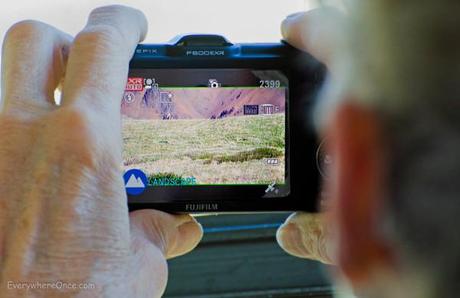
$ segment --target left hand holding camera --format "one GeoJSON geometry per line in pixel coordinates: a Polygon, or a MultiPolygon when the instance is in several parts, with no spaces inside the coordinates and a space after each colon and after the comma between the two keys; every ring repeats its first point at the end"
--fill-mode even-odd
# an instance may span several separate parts
{"type": "Polygon", "coordinates": [[[175,216],[152,210],[137,211],[129,214],[122,172],[122,151],[120,102],[126,82],[129,62],[136,46],[146,35],[147,21],[140,11],[120,6],[96,8],[90,15],[86,27],[74,38],[48,25],[33,21],[20,22],[9,29],[4,42],[2,62],[2,105],[0,109],[0,262],[2,270],[0,281],[0,297],[40,296],[45,291],[46,297],[80,295],[87,297],[159,297],[165,289],[167,277],[166,259],[184,254],[193,249],[202,237],[202,227],[190,216],[175,216]],[[94,287],[62,290],[56,289],[14,290],[14,282],[54,282],[93,283],[94,287]],[[62,102],[59,106],[54,103],[54,91],[62,82],[62,102]]]}

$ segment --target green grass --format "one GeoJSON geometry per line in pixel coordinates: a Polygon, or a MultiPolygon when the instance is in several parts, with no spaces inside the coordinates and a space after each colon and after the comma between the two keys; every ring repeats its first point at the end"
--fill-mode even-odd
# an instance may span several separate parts
{"type": "Polygon", "coordinates": [[[181,177],[196,177],[199,183],[231,183],[235,178],[240,182],[260,182],[273,181],[273,174],[280,182],[284,182],[285,121],[283,113],[267,116],[250,116],[232,117],[216,120],[203,119],[183,120],[136,120],[124,118],[123,123],[124,155],[125,167],[130,168],[138,167],[145,170],[148,174],[167,173],[181,177]],[[275,171],[271,167],[269,171],[263,172],[263,162],[264,158],[280,158],[282,162],[279,169],[275,171]],[[235,176],[227,181],[227,176],[235,176]]]}
{"type": "Polygon", "coordinates": [[[200,159],[204,159],[206,163],[210,163],[215,160],[217,163],[230,162],[242,162],[254,160],[259,160],[267,158],[275,158],[282,157],[284,153],[282,150],[274,148],[257,148],[252,150],[239,152],[235,154],[229,155],[225,155],[217,156],[210,154],[206,154],[197,158],[200,159]]]}

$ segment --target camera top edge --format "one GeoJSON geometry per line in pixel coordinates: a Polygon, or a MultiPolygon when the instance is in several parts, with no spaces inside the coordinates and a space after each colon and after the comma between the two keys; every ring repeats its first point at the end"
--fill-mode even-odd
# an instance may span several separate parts
{"type": "Polygon", "coordinates": [[[210,34],[194,34],[192,35],[180,35],[176,37],[169,42],[164,44],[139,44],[136,49],[131,63],[141,62],[147,60],[166,61],[201,60],[209,60],[213,61],[222,60],[277,60],[296,61],[295,65],[317,63],[308,53],[298,50],[284,41],[267,43],[232,43],[222,36],[210,34]]]}

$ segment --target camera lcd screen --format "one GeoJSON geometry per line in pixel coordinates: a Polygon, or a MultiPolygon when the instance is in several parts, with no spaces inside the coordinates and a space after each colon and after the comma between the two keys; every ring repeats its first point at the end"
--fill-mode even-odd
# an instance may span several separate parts
{"type": "Polygon", "coordinates": [[[150,191],[167,187],[196,187],[263,186],[271,197],[282,197],[289,194],[287,117],[288,113],[288,78],[279,70],[232,69],[131,69],[121,105],[124,149],[123,155],[125,172],[135,168],[143,171],[147,178],[147,186],[150,191]]]}

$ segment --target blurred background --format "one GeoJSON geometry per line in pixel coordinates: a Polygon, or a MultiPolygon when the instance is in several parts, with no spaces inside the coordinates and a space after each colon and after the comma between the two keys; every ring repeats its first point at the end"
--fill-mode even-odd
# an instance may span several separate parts
{"type": "Polygon", "coordinates": [[[1,1],[0,8],[0,33],[2,37],[6,31],[13,23],[26,19],[34,19],[46,22],[57,27],[70,34],[75,35],[85,25],[88,14],[94,7],[113,4],[121,4],[131,6],[142,10],[146,15],[149,21],[149,33],[145,42],[156,43],[162,43],[181,33],[216,33],[226,35],[232,42],[253,42],[276,41],[281,38],[280,25],[283,19],[288,15],[298,11],[311,9],[322,3],[331,3],[337,6],[342,0],[331,0],[327,1],[315,0],[131,0],[120,1],[98,0],[17,0],[13,1],[1,1]]]}
{"type": "MultiPolygon", "coordinates": [[[[332,291],[327,275],[328,268],[317,262],[292,257],[283,252],[276,243],[275,235],[277,227],[283,222],[289,214],[281,213],[270,214],[249,214],[208,216],[198,218],[205,230],[205,236],[199,247],[189,255],[170,261],[170,277],[165,297],[176,298],[204,298],[247,297],[253,298],[302,297],[331,297],[332,291]]],[[[16,0],[0,2],[0,33],[2,37],[12,24],[25,19],[34,19],[48,23],[72,35],[76,34],[84,27],[89,12],[95,7],[112,4],[122,4],[136,7],[145,13],[149,21],[149,32],[145,43],[164,43],[180,33],[212,33],[225,35],[231,42],[272,42],[281,40],[280,24],[287,15],[304,10],[310,10],[324,3],[340,6],[340,0],[321,1],[313,0],[136,0],[132,1],[78,0],[16,0]]]]}

